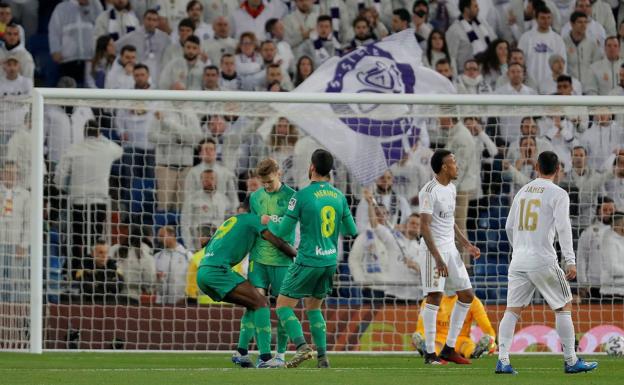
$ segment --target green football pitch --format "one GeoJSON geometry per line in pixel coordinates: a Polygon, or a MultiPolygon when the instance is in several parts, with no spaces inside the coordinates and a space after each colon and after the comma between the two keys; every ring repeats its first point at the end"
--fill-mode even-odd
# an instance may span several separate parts
{"type": "Polygon", "coordinates": [[[12,385],[27,384],[91,385],[144,384],[190,385],[209,384],[289,385],[294,384],[354,384],[358,385],[441,384],[465,385],[474,384],[529,384],[533,385],[552,384],[624,384],[624,360],[604,356],[586,357],[599,361],[599,367],[595,372],[572,375],[564,375],[562,365],[562,357],[552,355],[512,356],[512,362],[520,374],[516,376],[495,375],[493,371],[496,361],[495,357],[488,357],[475,361],[469,366],[446,365],[433,367],[424,365],[421,357],[388,355],[330,355],[332,369],[322,370],[314,368],[315,361],[308,362],[296,369],[242,369],[233,367],[228,354],[122,353],[46,353],[42,355],[33,355],[17,353],[0,353],[0,384],[12,385]]]}

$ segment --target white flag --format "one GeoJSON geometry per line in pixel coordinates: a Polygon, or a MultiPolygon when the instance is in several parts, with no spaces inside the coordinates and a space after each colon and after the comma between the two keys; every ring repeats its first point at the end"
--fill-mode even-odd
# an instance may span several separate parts
{"type": "MultiPolygon", "coordinates": [[[[343,162],[358,181],[363,184],[371,183],[401,157],[416,141],[424,124],[424,119],[418,117],[411,105],[294,104],[273,106],[292,122],[324,146],[343,162]]],[[[436,72],[421,65],[422,52],[415,38],[413,29],[408,29],[375,43],[360,47],[341,58],[330,58],[293,92],[316,92],[398,94],[402,93],[425,94],[447,94],[456,92],[451,82],[436,72]]]]}

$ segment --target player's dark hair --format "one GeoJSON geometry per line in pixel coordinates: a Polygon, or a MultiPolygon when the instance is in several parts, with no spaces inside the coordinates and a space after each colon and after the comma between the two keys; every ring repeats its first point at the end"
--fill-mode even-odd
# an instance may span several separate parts
{"type": "Polygon", "coordinates": [[[587,16],[585,13],[578,11],[574,11],[570,16],[570,21],[571,23],[575,23],[578,19],[582,18],[586,18],[587,20],[587,16]]]}
{"type": "Polygon", "coordinates": [[[434,173],[437,174],[441,171],[444,162],[444,158],[452,154],[452,152],[448,150],[444,149],[437,149],[434,153],[431,158],[431,166],[434,173]]]}
{"type": "Polygon", "coordinates": [[[551,151],[545,151],[540,153],[537,160],[539,166],[539,170],[541,174],[547,176],[552,175],[556,172],[559,161],[557,154],[551,151]]]}
{"type": "Polygon", "coordinates": [[[323,149],[318,149],[314,151],[311,157],[311,162],[314,166],[317,174],[323,177],[328,177],[333,167],[334,161],[332,154],[328,151],[323,149]]]}
{"type": "Polygon", "coordinates": [[[400,20],[409,23],[410,21],[410,15],[408,10],[404,8],[400,8],[393,11],[393,15],[394,15],[398,16],[400,20]]]}

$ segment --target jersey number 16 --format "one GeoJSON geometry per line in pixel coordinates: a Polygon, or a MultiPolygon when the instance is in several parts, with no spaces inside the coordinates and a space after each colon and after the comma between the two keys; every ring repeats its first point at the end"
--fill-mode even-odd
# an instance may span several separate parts
{"type": "Polygon", "coordinates": [[[521,199],[520,202],[519,216],[518,231],[535,231],[537,227],[538,223],[538,211],[534,210],[541,207],[541,201],[538,199],[532,199],[527,201],[526,199],[521,199]]]}

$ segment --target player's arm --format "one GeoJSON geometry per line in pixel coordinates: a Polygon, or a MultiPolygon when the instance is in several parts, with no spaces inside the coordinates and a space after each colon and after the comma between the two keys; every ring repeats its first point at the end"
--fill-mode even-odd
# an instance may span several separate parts
{"type": "Polygon", "coordinates": [[[440,254],[435,244],[431,230],[430,226],[432,221],[432,214],[428,213],[421,212],[421,233],[426,245],[429,252],[433,257],[435,261],[437,270],[440,276],[444,277],[448,276],[448,272],[447,267],[440,254]]]}
{"type": "Polygon", "coordinates": [[[344,195],[342,199],[343,201],[343,216],[341,220],[341,232],[343,235],[347,235],[352,237],[356,237],[358,235],[358,231],[357,226],[352,215],[348,204],[344,195]]]}
{"type": "Polygon", "coordinates": [[[562,254],[566,264],[566,277],[569,281],[576,277],[576,265],[575,256],[573,248],[573,244],[571,224],[569,214],[569,197],[567,193],[562,193],[560,197],[555,202],[554,213],[555,225],[562,254]]]}
{"type": "Polygon", "coordinates": [[[455,239],[460,245],[463,249],[467,251],[477,260],[480,256],[480,249],[474,245],[470,243],[470,242],[465,236],[458,226],[454,223],[454,229],[455,239]]]}
{"type": "Polygon", "coordinates": [[[506,234],[510,245],[513,245],[513,230],[514,224],[516,221],[517,212],[518,208],[517,201],[514,197],[506,222],[505,227],[506,234]]]}
{"type": "Polygon", "coordinates": [[[293,259],[297,255],[297,251],[292,246],[282,239],[278,237],[268,230],[264,229],[261,233],[262,238],[268,241],[285,254],[293,259]]]}
{"type": "Polygon", "coordinates": [[[269,223],[269,227],[275,236],[280,237],[285,237],[295,231],[296,225],[299,219],[299,217],[301,202],[298,202],[297,195],[296,193],[290,200],[288,204],[287,210],[285,214],[280,222],[276,224],[270,221],[270,217],[266,215],[262,215],[262,223],[265,224],[269,223]]]}

